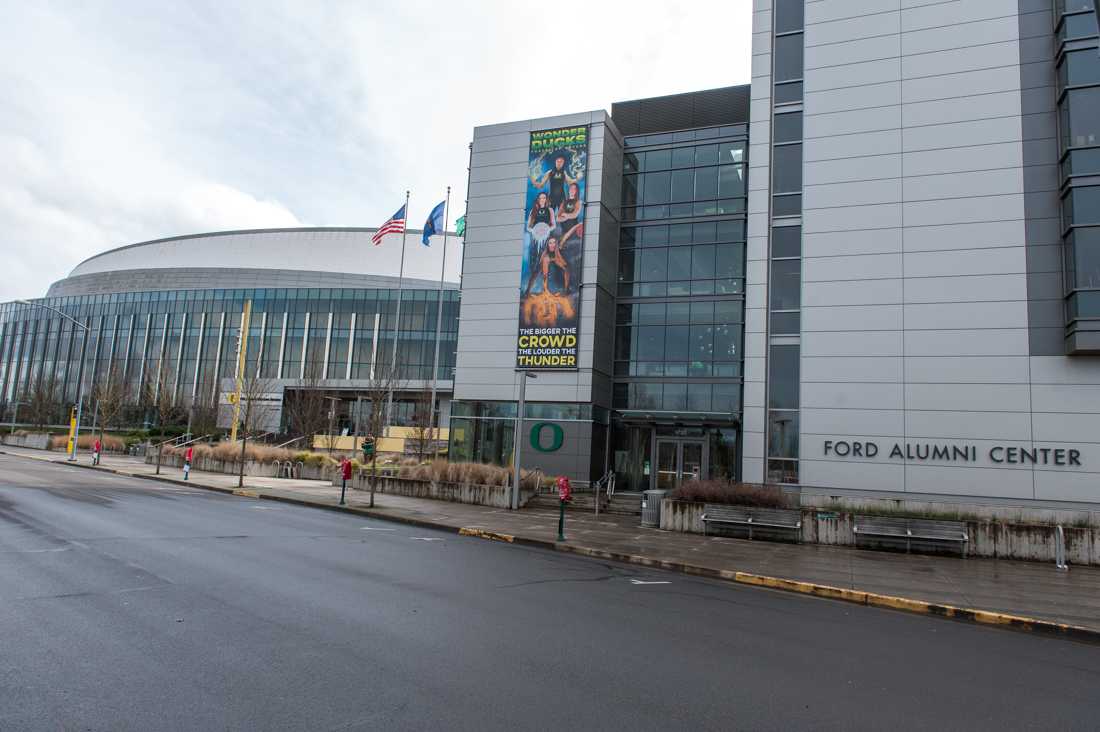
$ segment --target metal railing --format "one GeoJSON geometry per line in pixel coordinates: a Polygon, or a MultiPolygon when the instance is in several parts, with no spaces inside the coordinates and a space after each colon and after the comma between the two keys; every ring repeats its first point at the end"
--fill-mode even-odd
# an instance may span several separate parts
{"type": "Polygon", "coordinates": [[[595,514],[598,518],[600,510],[601,492],[605,494],[609,503],[614,494],[615,476],[615,472],[611,470],[593,484],[593,501],[595,505],[595,514]]]}
{"type": "Polygon", "coordinates": [[[282,448],[300,441],[306,439],[306,436],[300,436],[274,446],[278,448],[282,448]]]}

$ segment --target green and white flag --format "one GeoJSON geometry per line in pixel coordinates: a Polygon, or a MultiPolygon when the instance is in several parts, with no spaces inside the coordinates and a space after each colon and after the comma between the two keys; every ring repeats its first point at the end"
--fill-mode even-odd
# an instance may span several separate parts
{"type": "Polygon", "coordinates": [[[457,219],[455,223],[456,230],[456,234],[463,237],[466,229],[466,217],[467,216],[463,215],[457,219]]]}

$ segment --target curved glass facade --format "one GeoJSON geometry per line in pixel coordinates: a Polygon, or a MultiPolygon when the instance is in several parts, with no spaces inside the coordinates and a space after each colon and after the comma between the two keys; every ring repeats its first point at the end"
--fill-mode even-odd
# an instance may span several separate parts
{"type": "MultiPolygon", "coordinates": [[[[431,381],[435,348],[438,290],[407,289],[402,292],[400,328],[396,324],[397,289],[226,289],[137,292],[39,299],[32,304],[8,303],[0,305],[0,400],[6,404],[23,399],[42,378],[56,378],[58,400],[69,405],[75,401],[81,377],[87,396],[96,382],[113,370],[127,380],[134,394],[154,377],[171,384],[182,404],[206,403],[217,398],[219,380],[235,376],[237,338],[245,301],[252,301],[246,369],[262,378],[289,381],[305,379],[327,385],[369,379],[373,363],[389,363],[396,336],[398,373],[400,381],[431,381]],[[57,309],[88,327],[87,335],[76,325],[37,304],[57,309]]],[[[459,292],[444,289],[437,379],[449,381],[453,373],[458,326],[459,292]]]]}

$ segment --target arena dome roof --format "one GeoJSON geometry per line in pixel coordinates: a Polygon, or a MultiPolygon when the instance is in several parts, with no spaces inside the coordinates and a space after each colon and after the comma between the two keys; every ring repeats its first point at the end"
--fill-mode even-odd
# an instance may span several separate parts
{"type": "MultiPolygon", "coordinates": [[[[95,255],[78,264],[68,277],[51,285],[48,296],[82,295],[129,291],[256,287],[395,287],[400,270],[402,236],[390,233],[377,247],[370,240],[376,229],[328,227],[224,231],[171,237],[127,245],[95,255]]],[[[421,230],[408,230],[404,268],[406,287],[438,287],[444,236],[432,235],[429,246],[421,245],[421,230]]],[[[447,237],[446,282],[456,288],[461,268],[461,240],[451,232],[447,237]]]]}

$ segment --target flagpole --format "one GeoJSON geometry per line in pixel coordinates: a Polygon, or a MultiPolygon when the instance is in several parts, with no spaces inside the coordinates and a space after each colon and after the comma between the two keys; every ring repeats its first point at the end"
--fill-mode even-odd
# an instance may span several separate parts
{"type": "Polygon", "coordinates": [[[403,274],[408,226],[410,219],[409,203],[410,199],[410,191],[406,190],[405,223],[402,234],[402,243],[399,274],[398,296],[395,319],[394,332],[394,339],[389,373],[384,378],[388,386],[386,416],[383,434],[375,438],[386,437],[392,421],[393,392],[395,379],[397,351],[400,332],[400,321],[403,292],[403,274]]]}
{"type": "Polygon", "coordinates": [[[437,299],[437,322],[435,338],[435,348],[432,377],[429,436],[433,441],[433,457],[435,453],[434,445],[436,441],[436,402],[439,358],[443,304],[443,288],[445,276],[449,217],[449,201],[451,189],[448,185],[447,190],[444,215],[443,240],[443,251],[440,281],[437,299]]]}

